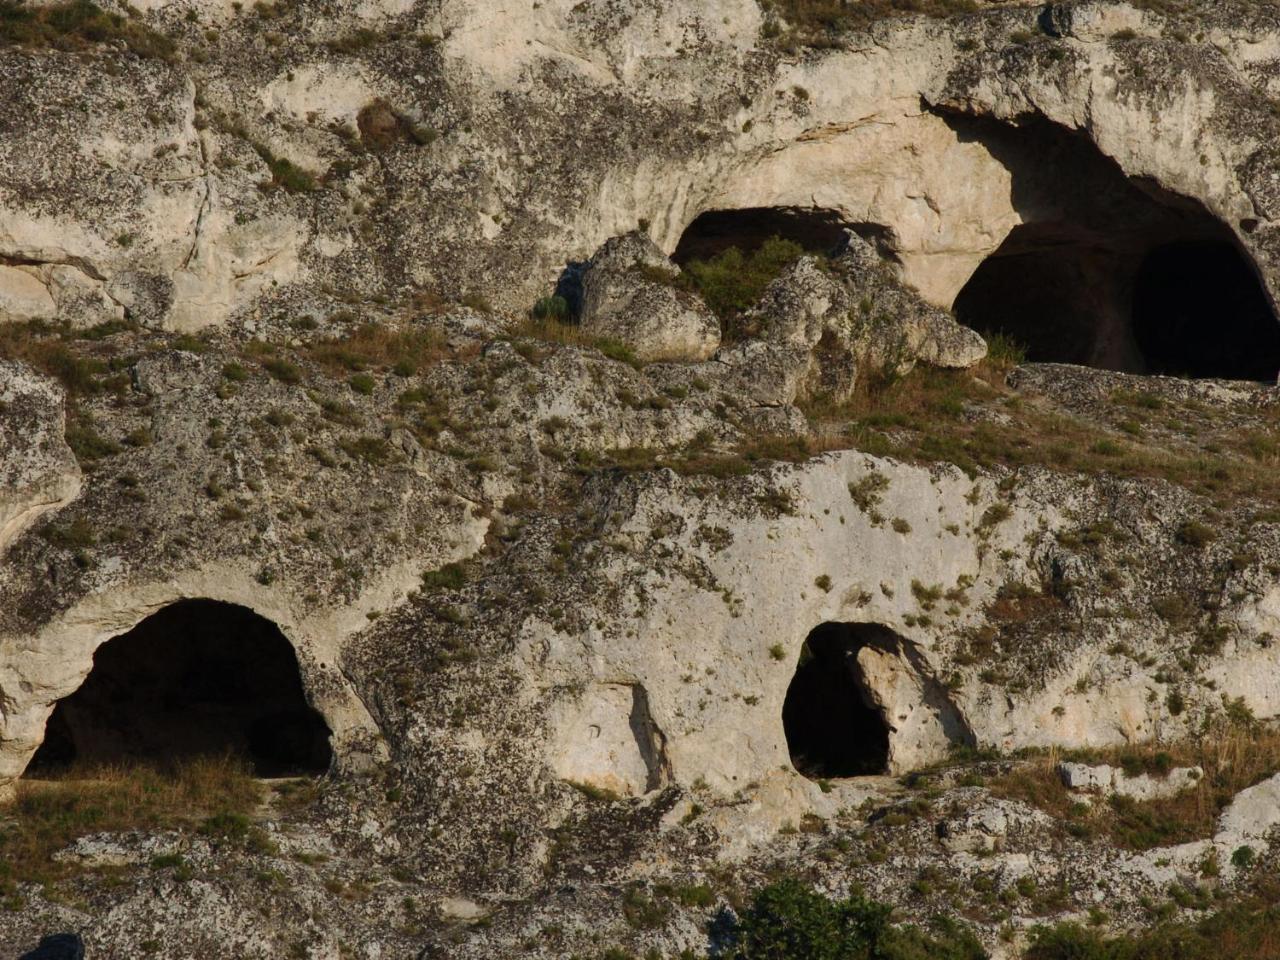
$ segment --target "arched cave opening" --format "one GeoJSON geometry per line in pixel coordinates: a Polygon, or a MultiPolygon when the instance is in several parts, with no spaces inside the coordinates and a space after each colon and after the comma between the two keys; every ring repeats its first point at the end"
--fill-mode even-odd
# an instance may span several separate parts
{"type": "Polygon", "coordinates": [[[755,252],[769,239],[776,237],[794,242],[809,253],[828,254],[842,245],[846,230],[851,230],[884,247],[888,232],[878,225],[847,222],[837,211],[822,208],[761,207],[707,211],[695,218],[684,231],[671,259],[682,267],[694,260],[708,261],[733,247],[748,255],[755,252]]]}
{"type": "Polygon", "coordinates": [[[1023,220],[973,274],[952,305],[957,319],[988,337],[1001,333],[1024,346],[1030,361],[1067,363],[1135,373],[1273,381],[1280,370],[1280,324],[1255,266],[1230,229],[1200,204],[1128,175],[1084,137],[1040,120],[1012,127],[964,118],[951,118],[962,138],[980,139],[1011,172],[1013,205],[1023,220]]]}
{"type": "Polygon", "coordinates": [[[874,624],[823,623],[811,631],[802,648],[801,657],[783,704],[782,718],[791,761],[798,772],[811,779],[838,778],[886,773],[889,759],[889,726],[883,713],[872,699],[856,655],[865,646],[883,644],[890,631],[874,624]]]}
{"type": "Polygon", "coordinates": [[[51,775],[82,767],[121,763],[144,763],[163,768],[175,762],[201,756],[230,754],[246,761],[258,777],[324,773],[331,762],[330,731],[321,716],[307,703],[295,651],[276,624],[242,606],[210,600],[183,600],[165,608],[97,648],[89,675],[74,693],[57,702],[47,723],[45,738],[28,767],[27,776],[51,775]]]}

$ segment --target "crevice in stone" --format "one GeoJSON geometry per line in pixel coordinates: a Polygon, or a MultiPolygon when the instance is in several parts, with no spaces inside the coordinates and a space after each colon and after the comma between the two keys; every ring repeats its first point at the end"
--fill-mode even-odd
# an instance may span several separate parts
{"type": "Polygon", "coordinates": [[[632,706],[629,723],[648,773],[645,790],[649,792],[660,788],[671,781],[671,767],[666,751],[666,738],[653,719],[646,689],[640,684],[631,684],[632,706]]]}
{"type": "Polygon", "coordinates": [[[105,282],[106,278],[103,273],[86,260],[80,257],[67,257],[59,259],[45,259],[21,255],[0,253],[0,266],[19,267],[33,267],[66,266],[78,270],[94,281],[105,282]]]}

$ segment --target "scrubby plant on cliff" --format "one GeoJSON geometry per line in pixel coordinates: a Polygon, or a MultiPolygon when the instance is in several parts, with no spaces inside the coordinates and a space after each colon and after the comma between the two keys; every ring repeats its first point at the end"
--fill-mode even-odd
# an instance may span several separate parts
{"type": "Polygon", "coordinates": [[[1198,921],[1166,921],[1147,931],[1129,935],[1110,935],[1072,921],[1032,930],[1030,947],[1024,955],[1025,960],[1212,960],[1272,960],[1280,950],[1280,886],[1274,879],[1263,879],[1247,898],[1198,921]]]}
{"type": "Polygon", "coordinates": [[[145,58],[164,58],[173,54],[174,44],[169,38],[123,15],[107,12],[88,0],[75,0],[43,6],[29,5],[19,0],[0,0],[0,47],[12,44],[34,47],[53,47],[71,51],[96,43],[122,42],[132,53],[145,58]]]}
{"type": "Polygon", "coordinates": [[[729,334],[741,332],[735,321],[738,316],[756,304],[767,285],[781,273],[783,269],[804,254],[804,249],[793,241],[772,237],[764,242],[759,249],[747,254],[734,246],[708,260],[694,260],[687,264],[678,281],[698,293],[710,308],[721,320],[729,334]]]}
{"type": "Polygon", "coordinates": [[[879,20],[919,15],[942,18],[972,12],[978,8],[974,0],[861,0],[852,4],[846,0],[765,0],[764,5],[771,16],[766,21],[765,32],[767,36],[782,37],[783,43],[825,47],[840,33],[866,26],[879,20]],[[790,29],[783,31],[783,24],[790,29]]]}
{"type": "Polygon", "coordinates": [[[734,960],[934,960],[980,960],[988,956],[972,933],[960,923],[942,916],[931,918],[928,930],[912,925],[897,925],[891,921],[892,907],[855,894],[838,901],[819,894],[796,879],[788,878],[759,890],[749,907],[728,926],[727,937],[732,946],[724,955],[734,960]]]}

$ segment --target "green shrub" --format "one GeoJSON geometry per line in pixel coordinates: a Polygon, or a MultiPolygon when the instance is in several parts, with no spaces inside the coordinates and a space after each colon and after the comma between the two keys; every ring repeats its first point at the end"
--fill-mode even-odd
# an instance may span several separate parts
{"type": "Polygon", "coordinates": [[[555,295],[541,298],[535,303],[532,313],[534,318],[540,320],[553,319],[563,322],[567,317],[569,312],[568,301],[562,296],[555,295]]]}
{"type": "Polygon", "coordinates": [[[98,433],[93,423],[87,420],[81,420],[68,425],[65,432],[66,441],[78,461],[83,465],[122,452],[123,448],[120,444],[98,433]]]}
{"type": "Polygon", "coordinates": [[[467,577],[465,567],[458,563],[454,562],[445,565],[437,570],[427,572],[422,575],[423,588],[427,590],[438,590],[442,589],[453,590],[459,589],[466,583],[467,577]]]}
{"type": "Polygon", "coordinates": [[[831,900],[795,879],[785,879],[758,891],[749,907],[735,920],[729,933],[732,946],[725,955],[733,960],[918,960],[983,960],[987,955],[971,932],[955,921],[940,917],[931,920],[927,931],[915,926],[896,926],[889,921],[893,907],[854,895],[842,900],[831,900]]]}
{"type": "Polygon", "coordinates": [[[265,145],[257,143],[254,148],[268,168],[272,176],[270,187],[283,189],[287,192],[310,192],[318,188],[314,175],[285,158],[277,156],[265,145]]]}
{"type": "Polygon", "coordinates": [[[1197,549],[1202,548],[1214,540],[1217,536],[1215,531],[1204,523],[1192,520],[1188,520],[1181,524],[1178,529],[1176,535],[1179,542],[1197,549]]]}
{"type": "Polygon", "coordinates": [[[636,357],[632,347],[624,343],[610,339],[601,339],[596,341],[595,345],[598,350],[607,357],[618,362],[625,363],[637,368],[643,365],[636,357]]]}
{"type": "Polygon", "coordinates": [[[749,255],[734,246],[708,261],[695,260],[686,265],[680,280],[698,293],[726,327],[726,332],[732,332],[733,320],[757,302],[768,284],[790,264],[804,254],[804,249],[795,242],[774,237],[769,239],[757,250],[749,255]]]}
{"type": "Polygon", "coordinates": [[[1026,348],[1018,341],[1002,333],[995,333],[986,337],[987,345],[987,359],[994,364],[1001,367],[1014,367],[1026,362],[1026,348]]]}
{"type": "Polygon", "coordinates": [[[302,371],[297,365],[287,359],[275,357],[270,357],[262,361],[262,366],[274,379],[287,384],[298,384],[302,378],[302,371]]]}

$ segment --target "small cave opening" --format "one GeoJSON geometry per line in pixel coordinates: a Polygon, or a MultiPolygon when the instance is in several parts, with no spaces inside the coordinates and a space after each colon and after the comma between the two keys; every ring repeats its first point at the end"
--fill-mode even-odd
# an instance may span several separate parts
{"type": "Polygon", "coordinates": [[[792,763],[796,770],[810,779],[841,778],[882,774],[888,770],[890,727],[880,708],[874,703],[858,660],[858,651],[869,645],[884,646],[889,630],[876,624],[830,623],[818,625],[805,640],[796,672],[787,691],[782,712],[783,725],[792,763]]]}
{"type": "Polygon", "coordinates": [[[956,319],[988,337],[1001,333],[1024,348],[1029,361],[1065,363],[1133,373],[1274,382],[1280,369],[1280,323],[1254,263],[1229,228],[1198,202],[1166,191],[1150,181],[1129,177],[1084,136],[1039,120],[1013,126],[965,118],[948,118],[962,138],[981,140],[1011,173],[1013,205],[1023,220],[977,268],[952,304],[956,319]]]}
{"type": "Polygon", "coordinates": [[[200,756],[230,755],[245,761],[259,777],[323,774],[331,763],[330,731],[320,714],[308,704],[294,648],[275,624],[243,606],[201,599],[179,601],[142,620],[132,629],[103,643],[95,652],[91,671],[77,691],[58,701],[47,722],[44,740],[27,768],[27,777],[55,776],[103,765],[144,763],[161,769],[200,756]]]}
{"type": "Polygon", "coordinates": [[[682,267],[695,260],[708,261],[734,247],[749,255],[760,249],[767,240],[775,237],[795,243],[808,253],[830,254],[843,244],[846,231],[853,231],[883,248],[887,243],[887,230],[879,225],[848,222],[837,211],[821,208],[783,207],[760,207],[707,211],[695,218],[684,231],[670,259],[682,267]]]}

